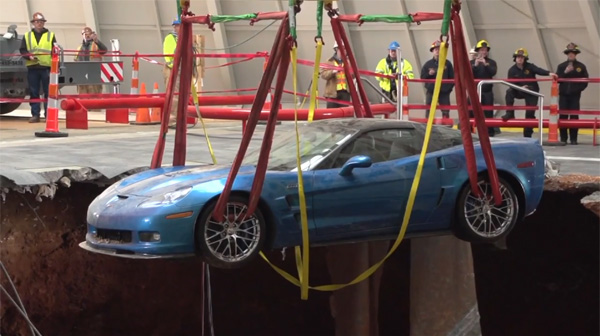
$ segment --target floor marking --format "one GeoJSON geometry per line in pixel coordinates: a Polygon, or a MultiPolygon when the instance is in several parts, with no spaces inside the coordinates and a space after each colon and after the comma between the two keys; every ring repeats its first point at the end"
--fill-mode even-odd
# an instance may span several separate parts
{"type": "Polygon", "coordinates": [[[600,162],[600,158],[593,158],[575,157],[555,156],[548,156],[545,158],[557,160],[574,161],[585,161],[596,162],[600,162]]]}

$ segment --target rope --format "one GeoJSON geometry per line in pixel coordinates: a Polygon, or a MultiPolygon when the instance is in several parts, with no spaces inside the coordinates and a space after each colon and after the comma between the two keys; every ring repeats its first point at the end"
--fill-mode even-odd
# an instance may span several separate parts
{"type": "Polygon", "coordinates": [[[33,324],[29,319],[25,308],[20,297],[12,280],[9,274],[2,261],[0,261],[0,266],[11,287],[13,292],[14,292],[16,297],[16,301],[12,298],[3,286],[0,286],[2,290],[17,309],[19,312],[27,321],[32,334],[41,336],[41,333],[37,330],[33,324]]]}
{"type": "Polygon", "coordinates": [[[267,25],[259,31],[245,40],[239,43],[229,46],[222,48],[204,48],[204,50],[209,50],[213,51],[218,50],[226,50],[234,48],[244,44],[248,42],[257,36],[271,26],[276,22],[278,21],[274,20],[272,22],[267,25]]]}

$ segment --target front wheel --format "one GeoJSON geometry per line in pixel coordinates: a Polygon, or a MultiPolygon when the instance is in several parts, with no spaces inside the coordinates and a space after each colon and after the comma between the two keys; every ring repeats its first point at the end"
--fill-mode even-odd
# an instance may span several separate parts
{"type": "Polygon", "coordinates": [[[266,234],[265,229],[265,221],[260,209],[256,209],[252,215],[247,215],[248,203],[247,197],[231,196],[225,207],[222,221],[216,221],[212,217],[216,201],[209,204],[200,217],[197,227],[196,233],[198,249],[203,259],[211,266],[229,269],[241,267],[256,258],[264,243],[266,234]]]}
{"type": "Polygon", "coordinates": [[[493,197],[491,184],[487,179],[482,177],[477,183],[480,193],[480,197],[476,196],[472,191],[470,184],[467,183],[461,192],[457,204],[457,218],[455,228],[454,226],[455,234],[460,238],[472,242],[477,242],[492,243],[507,235],[513,228],[518,218],[519,205],[518,198],[511,185],[501,178],[499,180],[499,187],[502,200],[500,205],[496,206],[493,197]]]}

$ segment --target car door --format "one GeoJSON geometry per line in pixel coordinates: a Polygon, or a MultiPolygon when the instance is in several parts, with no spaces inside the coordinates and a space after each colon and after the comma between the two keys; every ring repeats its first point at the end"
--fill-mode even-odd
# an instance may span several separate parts
{"type": "MultiPolygon", "coordinates": [[[[418,152],[415,148],[401,156],[390,157],[393,141],[409,143],[415,135],[414,130],[379,130],[362,134],[341,150],[332,168],[314,171],[314,176],[312,197],[314,218],[318,236],[326,236],[335,235],[339,237],[356,235],[359,231],[368,232],[373,234],[391,232],[399,228],[416,167],[417,157],[412,155],[418,152]],[[340,176],[342,164],[355,155],[367,155],[373,159],[373,164],[366,168],[355,168],[349,176],[340,176]]],[[[431,177],[424,183],[428,188],[435,183],[437,177],[431,177]]]]}

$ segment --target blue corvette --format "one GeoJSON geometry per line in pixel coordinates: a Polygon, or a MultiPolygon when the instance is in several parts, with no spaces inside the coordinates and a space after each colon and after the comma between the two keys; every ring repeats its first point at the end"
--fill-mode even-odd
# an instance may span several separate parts
{"type": "MultiPolygon", "coordinates": [[[[88,232],[80,247],[94,252],[132,258],[154,258],[199,255],[212,266],[224,268],[240,267],[256,257],[260,250],[301,245],[300,213],[297,180],[295,132],[276,132],[258,209],[250,217],[246,214],[249,192],[253,181],[258,152],[248,154],[236,179],[221,222],[214,221],[211,214],[226,181],[230,168],[219,165],[167,167],[141,172],[115,183],[95,199],[89,207],[87,217],[88,232]]],[[[404,121],[372,119],[330,119],[306,124],[301,127],[301,158],[307,207],[310,243],[320,245],[352,241],[394,238],[398,234],[425,135],[425,125],[404,121]]],[[[483,196],[477,198],[470,188],[460,131],[442,126],[434,126],[419,188],[406,236],[453,233],[459,238],[473,242],[494,242],[508,234],[518,221],[535,211],[542,195],[544,180],[544,154],[539,143],[531,139],[491,139],[500,181],[500,191],[503,198],[500,206],[494,205],[479,142],[475,144],[480,179],[478,184],[483,196]]]]}

